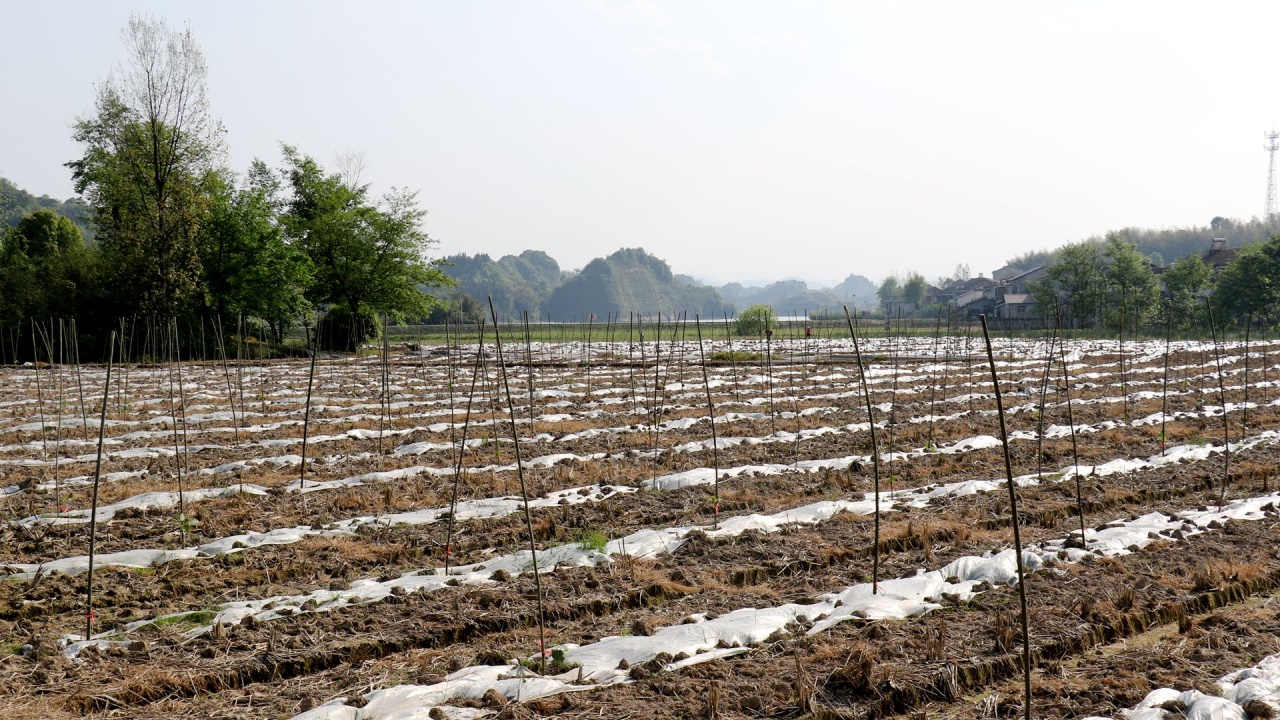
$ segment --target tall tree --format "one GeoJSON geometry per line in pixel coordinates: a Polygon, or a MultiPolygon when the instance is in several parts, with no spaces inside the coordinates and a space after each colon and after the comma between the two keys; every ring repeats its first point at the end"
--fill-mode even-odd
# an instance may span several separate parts
{"type": "Polygon", "coordinates": [[[1106,278],[1109,287],[1108,300],[1108,313],[1111,326],[1117,326],[1122,322],[1128,327],[1138,326],[1152,317],[1157,309],[1160,294],[1158,283],[1147,259],[1137,250],[1135,245],[1122,236],[1113,233],[1108,235],[1104,251],[1104,255],[1107,267],[1106,278]]]}
{"type": "Polygon", "coordinates": [[[903,301],[915,304],[918,310],[923,304],[927,285],[925,278],[921,274],[911,271],[901,285],[901,296],[903,301]]]}
{"type": "Polygon", "coordinates": [[[84,244],[79,228],[68,218],[43,209],[25,216],[12,228],[0,231],[0,322],[11,323],[20,322],[25,318],[91,316],[95,313],[91,301],[98,287],[96,255],[84,244]]]}
{"type": "Polygon", "coordinates": [[[211,314],[226,319],[238,314],[261,318],[270,325],[278,342],[291,323],[304,315],[308,305],[303,295],[310,280],[310,262],[304,254],[286,241],[275,211],[273,176],[260,161],[255,161],[247,187],[236,188],[232,177],[221,173],[210,185],[210,210],[198,236],[206,304],[211,314]]]}
{"type": "Polygon", "coordinates": [[[902,290],[898,278],[890,274],[883,280],[876,292],[878,298],[883,309],[887,312],[891,303],[900,299],[902,290]]]}
{"type": "Polygon", "coordinates": [[[69,163],[79,192],[85,195],[92,207],[99,236],[115,285],[128,291],[119,298],[138,312],[164,316],[179,314],[198,298],[200,269],[195,236],[208,205],[207,184],[222,155],[222,129],[211,117],[206,92],[207,65],[189,27],[179,31],[158,18],[132,14],[121,33],[127,56],[117,71],[100,85],[93,114],[76,122],[73,137],[85,147],[83,158],[69,163]]]}
{"type": "Polygon", "coordinates": [[[1264,242],[1242,249],[1234,261],[1221,271],[1216,281],[1214,302],[1226,317],[1264,316],[1274,317],[1280,302],[1280,234],[1264,242]]]}
{"type": "Polygon", "coordinates": [[[1056,259],[1047,269],[1045,277],[1031,284],[1030,290],[1038,305],[1044,308],[1064,307],[1067,316],[1073,324],[1091,326],[1100,320],[1106,294],[1106,267],[1100,247],[1095,243],[1086,241],[1065,246],[1060,250],[1056,259]]]}
{"type": "Polygon", "coordinates": [[[301,154],[295,149],[285,145],[285,175],[292,193],[282,220],[289,237],[310,258],[314,271],[308,298],[317,304],[338,305],[351,319],[370,313],[385,313],[394,318],[427,316],[434,304],[424,288],[450,285],[452,281],[440,270],[442,260],[427,258],[427,251],[436,244],[419,226],[426,212],[418,208],[416,192],[393,190],[375,204],[367,200],[368,186],[346,183],[341,175],[328,173],[312,158],[301,154]]]}
{"type": "Polygon", "coordinates": [[[1162,277],[1166,290],[1168,304],[1166,310],[1171,321],[1180,328],[1195,324],[1203,313],[1200,300],[1201,293],[1209,288],[1212,274],[1210,267],[1197,255],[1188,255],[1178,260],[1163,273],[1162,277]]]}

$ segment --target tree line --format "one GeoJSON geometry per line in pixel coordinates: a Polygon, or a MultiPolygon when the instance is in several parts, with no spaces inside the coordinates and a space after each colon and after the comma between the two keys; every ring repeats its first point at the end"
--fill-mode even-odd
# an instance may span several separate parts
{"type": "Polygon", "coordinates": [[[215,119],[207,101],[205,59],[189,27],[179,30],[156,18],[134,15],[121,32],[127,56],[118,70],[99,86],[91,114],[76,121],[72,131],[84,154],[67,164],[88,212],[94,236],[90,243],[74,221],[48,207],[32,208],[0,233],[0,323],[11,328],[26,322],[75,317],[78,330],[89,340],[99,339],[122,318],[144,317],[225,323],[243,317],[279,342],[292,325],[318,318],[338,345],[353,348],[383,314],[395,318],[420,318],[430,313],[435,301],[424,289],[450,284],[438,261],[427,256],[434,243],[420,227],[424,216],[415,191],[396,189],[376,197],[361,179],[358,160],[331,171],[295,147],[283,144],[277,165],[257,159],[241,174],[226,167],[225,131],[215,119]]]}
{"type": "Polygon", "coordinates": [[[1031,284],[1030,291],[1045,318],[1060,317],[1067,326],[1127,331],[1168,327],[1179,331],[1205,327],[1212,313],[1217,322],[1268,327],[1274,325],[1280,311],[1280,233],[1238,250],[1235,259],[1216,273],[1197,251],[1163,267],[1141,253],[1136,243],[1118,233],[1109,234],[1104,241],[1089,240],[1063,246],[1048,265],[1045,277],[1031,284]]]}

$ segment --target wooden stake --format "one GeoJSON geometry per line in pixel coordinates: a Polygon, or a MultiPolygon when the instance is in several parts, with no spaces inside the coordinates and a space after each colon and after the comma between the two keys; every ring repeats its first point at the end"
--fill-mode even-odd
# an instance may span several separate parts
{"type": "Polygon", "coordinates": [[[706,362],[705,350],[703,344],[699,315],[695,313],[695,323],[697,334],[705,389],[710,417],[713,455],[714,489],[714,512],[713,529],[718,529],[718,516],[720,505],[720,497],[718,488],[719,480],[718,443],[715,422],[714,406],[709,385],[709,377],[706,362]]]}
{"type": "Polygon", "coordinates": [[[844,308],[847,322],[855,350],[855,362],[857,363],[868,417],[869,431],[871,439],[874,480],[874,520],[873,543],[873,571],[872,594],[878,594],[878,584],[880,553],[880,462],[872,403],[853,320],[846,304],[844,308]]]}
{"type": "Polygon", "coordinates": [[[1055,324],[1061,336],[1059,344],[1059,351],[1063,376],[1064,389],[1072,446],[1078,515],[1080,520],[1081,546],[1084,550],[1088,548],[1082,499],[1082,480],[1080,474],[1076,432],[1074,424],[1073,407],[1070,390],[1070,379],[1066,359],[1066,349],[1067,339],[1065,335],[1065,329],[1062,325],[1060,307],[1055,306],[1055,324]]]}
{"type": "Polygon", "coordinates": [[[1024,717],[1028,720],[1032,718],[1031,663],[1029,619],[1026,595],[1026,579],[1023,565],[1016,488],[1013,477],[1003,403],[987,323],[986,314],[980,316],[997,407],[1000,426],[1010,501],[1010,508],[1014,539],[1021,621],[1023,637],[1024,717]]]}
{"type": "Polygon", "coordinates": [[[473,400],[480,370],[483,351],[483,341],[485,325],[485,318],[481,317],[478,326],[478,345],[469,392],[467,396],[467,402],[463,428],[454,470],[454,479],[450,504],[445,551],[445,574],[448,575],[450,567],[453,534],[462,465],[465,453],[473,400]]]}
{"type": "Polygon", "coordinates": [[[1222,412],[1224,431],[1224,471],[1218,504],[1220,508],[1225,500],[1225,495],[1229,481],[1230,451],[1229,442],[1230,438],[1229,421],[1226,405],[1221,356],[1216,333],[1216,325],[1213,314],[1210,299],[1205,297],[1206,309],[1212,336],[1217,373],[1220,399],[1222,407],[1222,412]]]}
{"type": "Polygon", "coordinates": [[[93,605],[93,578],[96,547],[96,517],[98,493],[101,474],[102,453],[105,431],[105,422],[109,400],[110,383],[116,333],[113,329],[109,335],[107,367],[99,431],[93,489],[91,503],[90,531],[85,612],[86,616],[86,640],[92,639],[94,618],[93,605]]]}
{"type": "Polygon", "coordinates": [[[546,671],[546,659],[548,652],[545,641],[545,614],[543,594],[536,553],[536,540],[532,526],[531,517],[520,449],[520,443],[516,424],[514,404],[506,371],[496,313],[491,295],[488,299],[494,325],[496,350],[499,370],[508,405],[513,442],[527,531],[529,535],[532,568],[537,596],[538,614],[540,670],[544,675],[546,671]]]}
{"type": "Polygon", "coordinates": [[[1164,356],[1164,365],[1162,391],[1162,406],[1161,429],[1161,455],[1165,454],[1167,447],[1168,388],[1168,381],[1170,354],[1172,311],[1171,306],[1167,309],[1166,326],[1166,346],[1164,356]]]}
{"type": "Polygon", "coordinates": [[[300,470],[300,485],[299,490],[300,494],[305,490],[306,456],[309,432],[309,418],[316,364],[319,351],[320,320],[317,318],[313,348],[311,359],[304,413],[304,433],[301,451],[300,470]]]}

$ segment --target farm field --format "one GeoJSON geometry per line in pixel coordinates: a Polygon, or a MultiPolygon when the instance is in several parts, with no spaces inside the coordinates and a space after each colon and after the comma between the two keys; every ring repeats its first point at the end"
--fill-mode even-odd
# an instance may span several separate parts
{"type": "MultiPolygon", "coordinates": [[[[0,717],[293,718],[312,720],[505,717],[722,718],[1008,717],[1022,713],[1021,625],[1001,430],[982,336],[860,339],[878,462],[852,341],[791,339],[764,343],[689,340],[529,343],[503,337],[505,373],[492,340],[371,357],[117,365],[110,371],[96,507],[93,503],[105,366],[0,367],[0,717]],[[86,604],[93,529],[92,605],[86,604]]],[[[1277,342],[1116,341],[998,338],[993,341],[1018,497],[1031,633],[1035,718],[1271,717],[1280,701],[1280,493],[1280,368],[1277,342]]]]}

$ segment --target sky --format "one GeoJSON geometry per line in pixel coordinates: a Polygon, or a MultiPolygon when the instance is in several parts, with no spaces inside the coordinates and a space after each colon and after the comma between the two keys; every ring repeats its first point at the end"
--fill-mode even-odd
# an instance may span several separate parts
{"type": "Polygon", "coordinates": [[[718,283],[800,278],[822,287],[855,273],[875,279],[916,270],[932,280],[966,263],[974,274],[991,272],[1015,255],[1122,228],[1206,225],[1213,216],[1246,218],[1264,213],[1268,163],[1263,134],[1280,120],[1275,80],[1280,2],[788,2],[621,0],[366,2],[1,0],[0,174],[35,194],[70,197],[74,189],[65,163],[81,155],[69,126],[93,108],[95,87],[124,59],[119,31],[132,11],[190,25],[208,61],[211,110],[227,129],[228,166],[242,172],[256,156],[279,165],[281,143],[292,144],[333,170],[343,153],[363,153],[372,190],[418,189],[435,255],[547,251],[569,270],[622,247],[644,247],[680,272],[718,283]]]}

